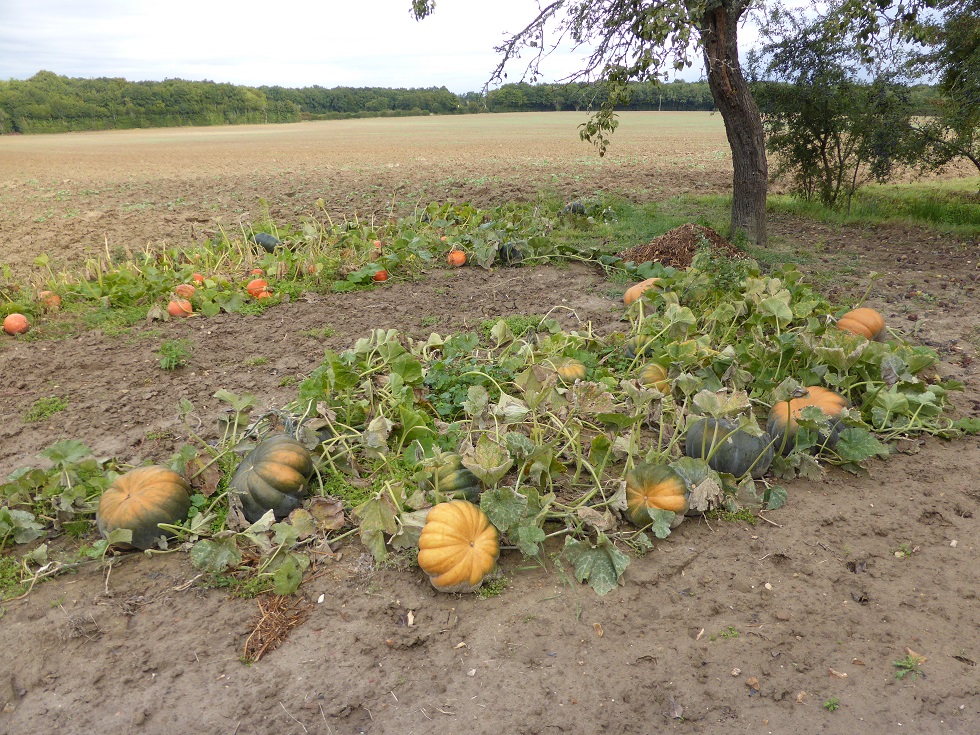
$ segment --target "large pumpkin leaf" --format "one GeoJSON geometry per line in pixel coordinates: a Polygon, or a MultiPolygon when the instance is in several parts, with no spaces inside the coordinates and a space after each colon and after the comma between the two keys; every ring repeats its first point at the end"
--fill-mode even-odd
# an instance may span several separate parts
{"type": "Polygon", "coordinates": [[[491,438],[485,433],[480,435],[475,447],[467,441],[462,446],[460,452],[462,464],[488,486],[496,484],[511,468],[513,464],[513,460],[507,448],[491,438]]]}
{"type": "Polygon", "coordinates": [[[217,540],[208,539],[199,541],[190,549],[190,556],[193,566],[203,572],[216,575],[237,567],[241,562],[242,556],[233,536],[217,540]]]}
{"type": "Polygon", "coordinates": [[[873,457],[887,458],[890,453],[889,447],[881,442],[866,430],[861,428],[848,428],[840,433],[838,440],[833,450],[842,462],[860,462],[873,457]]]}
{"type": "Polygon", "coordinates": [[[10,537],[16,543],[21,544],[28,543],[44,535],[44,528],[42,524],[36,522],[33,514],[27,511],[13,509],[3,506],[0,510],[0,542],[10,537]]]}
{"type": "Polygon", "coordinates": [[[573,566],[575,578],[580,582],[588,582],[599,596],[603,596],[617,587],[621,582],[621,578],[629,564],[629,557],[618,549],[603,533],[599,533],[596,544],[577,540],[567,537],[563,554],[573,566]]]}
{"type": "Polygon", "coordinates": [[[506,533],[511,527],[515,525],[525,516],[528,506],[528,499],[517,493],[510,487],[503,487],[485,491],[480,498],[480,507],[494,526],[499,530],[506,533]]]}

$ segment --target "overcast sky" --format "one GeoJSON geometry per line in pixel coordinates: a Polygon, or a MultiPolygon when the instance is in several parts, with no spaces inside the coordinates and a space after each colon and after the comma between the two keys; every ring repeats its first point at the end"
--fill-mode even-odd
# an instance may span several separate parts
{"type": "MultiPolygon", "coordinates": [[[[517,32],[530,21],[538,5],[532,0],[439,0],[435,14],[418,23],[409,14],[410,0],[104,0],[0,0],[0,79],[27,79],[41,69],[71,77],[122,77],[132,81],[177,78],[249,85],[417,87],[444,86],[457,93],[482,90],[498,59],[493,49],[508,32],[517,32]]],[[[579,69],[578,54],[554,54],[546,67],[550,82],[579,69]]],[[[519,81],[523,66],[511,66],[508,81],[519,81]]],[[[684,75],[685,79],[699,78],[700,68],[684,75]]]]}

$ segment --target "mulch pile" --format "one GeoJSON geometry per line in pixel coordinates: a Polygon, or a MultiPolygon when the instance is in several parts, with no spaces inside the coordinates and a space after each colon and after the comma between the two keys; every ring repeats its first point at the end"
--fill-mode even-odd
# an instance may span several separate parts
{"type": "Polygon", "coordinates": [[[686,268],[690,266],[695,255],[707,242],[715,252],[724,254],[731,258],[744,258],[746,254],[733,244],[722,237],[711,228],[693,223],[688,223],[673,229],[656,238],[647,244],[636,246],[623,251],[618,255],[625,261],[631,261],[638,265],[648,261],[659,262],[665,266],[680,268],[686,268]]]}

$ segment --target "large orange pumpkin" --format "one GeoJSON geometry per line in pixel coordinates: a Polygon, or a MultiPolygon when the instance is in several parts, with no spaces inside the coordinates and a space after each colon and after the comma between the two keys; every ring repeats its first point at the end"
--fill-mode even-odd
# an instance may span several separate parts
{"type": "Polygon", "coordinates": [[[766,425],[767,433],[774,439],[774,449],[788,455],[796,445],[796,436],[799,428],[798,421],[805,407],[814,406],[833,421],[828,432],[820,434],[820,442],[828,447],[835,445],[841,429],[839,418],[843,409],[848,406],[845,398],[832,390],[819,386],[806,387],[803,395],[784,401],[780,401],[773,405],[768,416],[766,425]]]}
{"type": "Polygon", "coordinates": [[[838,328],[866,338],[870,340],[881,341],[886,333],[884,319],[880,313],[867,307],[862,307],[846,313],[837,322],[838,328]]]}
{"type": "Polygon", "coordinates": [[[481,509],[465,500],[453,500],[433,507],[429,512],[419,539],[418,564],[429,577],[433,587],[442,592],[473,592],[482,585],[483,580],[495,567],[499,552],[498,532],[481,509]]]}
{"type": "Polygon", "coordinates": [[[113,530],[126,529],[132,531],[132,547],[145,550],[153,547],[159,537],[167,534],[159,528],[159,524],[177,524],[185,519],[191,506],[190,499],[190,485],[182,476],[166,467],[150,466],[135,469],[117,478],[101,497],[96,514],[97,528],[106,539],[113,530]]]}
{"type": "Polygon", "coordinates": [[[631,287],[625,292],[623,300],[625,305],[628,306],[638,299],[648,290],[658,287],[662,279],[655,277],[645,280],[631,287]]]}

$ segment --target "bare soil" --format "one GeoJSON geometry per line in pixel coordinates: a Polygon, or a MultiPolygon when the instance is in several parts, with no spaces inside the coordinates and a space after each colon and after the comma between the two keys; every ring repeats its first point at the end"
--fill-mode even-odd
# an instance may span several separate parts
{"type": "MultiPolygon", "coordinates": [[[[493,599],[437,594],[418,570],[377,568],[356,542],[318,565],[295,597],[307,618],[255,665],[240,663],[246,640],[260,619],[258,603],[204,588],[185,554],[124,556],[107,569],[94,564],[36,587],[29,596],[0,606],[0,733],[194,733],[252,735],[296,733],[853,733],[980,733],[980,559],[980,439],[913,441],[860,477],[830,469],[821,482],[790,482],[788,505],[757,523],[689,521],[628,568],[625,585],[602,598],[558,573],[550,557],[537,566],[508,551],[500,561],[509,586],[493,599]],[[919,675],[897,679],[895,664],[909,649],[925,658],[919,675]]],[[[682,143],[629,139],[623,159],[596,164],[575,141],[544,137],[530,115],[522,125],[442,144],[447,132],[408,134],[395,146],[371,120],[269,128],[89,134],[0,141],[5,163],[0,226],[2,259],[24,274],[41,251],[70,266],[101,247],[187,241],[268,210],[281,223],[314,211],[383,216],[387,208],[452,197],[488,204],[553,190],[570,199],[616,190],[643,202],[687,190],[725,192],[732,176],[721,137],[691,136],[692,165],[664,163],[682,143]],[[358,141],[346,160],[334,149],[354,131],[358,141]]],[[[0,474],[37,461],[34,454],[59,438],[81,439],[101,455],[133,462],[167,457],[187,435],[176,410],[181,397],[193,402],[203,432],[216,424],[218,388],[255,393],[265,407],[280,405],[295,395],[285,378],[303,376],[317,365],[325,347],[342,349],[373,328],[394,326],[413,337],[475,328],[484,319],[565,306],[563,319],[589,321],[602,333],[620,329],[621,291],[588,266],[435,270],[416,282],[391,282],[371,292],[319,297],[274,307],[258,317],[224,316],[131,328],[120,336],[93,331],[61,340],[0,340],[0,474]],[[191,365],[172,373],[157,368],[159,343],[175,337],[192,343],[191,365]],[[68,408],[47,421],[25,424],[22,418],[37,396],[69,395],[68,408]]],[[[906,228],[843,229],[780,217],[770,223],[775,246],[809,254],[804,269],[832,298],[856,298],[868,288],[868,271],[878,271],[868,299],[894,327],[941,352],[940,374],[967,384],[954,399],[956,416],[980,414],[978,243],[906,228]]]]}

